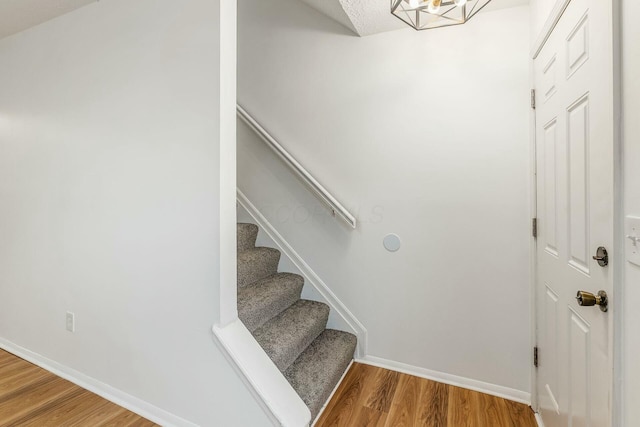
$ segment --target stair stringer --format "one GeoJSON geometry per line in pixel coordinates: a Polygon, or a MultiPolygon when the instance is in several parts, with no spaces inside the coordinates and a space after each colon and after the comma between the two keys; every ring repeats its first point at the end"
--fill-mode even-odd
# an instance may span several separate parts
{"type": "Polygon", "coordinates": [[[259,235],[259,239],[267,238],[269,242],[262,242],[268,246],[275,247],[281,251],[280,270],[301,275],[305,280],[305,285],[303,289],[304,298],[325,303],[331,308],[327,327],[351,333],[357,336],[356,358],[364,358],[367,354],[367,330],[330,289],[326,284],[303,259],[241,191],[237,188],[237,201],[242,209],[238,209],[239,220],[254,221],[265,235],[259,235]],[[243,211],[249,218],[242,218],[243,211]]]}
{"type": "Polygon", "coordinates": [[[215,324],[212,329],[214,341],[222,351],[224,355],[274,426],[295,427],[309,427],[311,420],[311,413],[307,406],[269,357],[260,346],[238,317],[234,321],[223,327],[215,324]]]}

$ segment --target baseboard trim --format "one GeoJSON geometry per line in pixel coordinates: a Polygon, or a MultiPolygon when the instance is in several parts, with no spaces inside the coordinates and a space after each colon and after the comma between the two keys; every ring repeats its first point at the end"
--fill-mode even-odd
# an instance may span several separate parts
{"type": "Polygon", "coordinates": [[[535,418],[537,423],[539,427],[545,427],[544,423],[540,414],[539,413],[535,413],[535,418]]]}
{"type": "Polygon", "coordinates": [[[305,279],[305,283],[310,285],[321,295],[324,300],[337,315],[348,325],[351,330],[346,332],[353,332],[357,337],[356,357],[361,357],[367,354],[367,330],[337,297],[326,284],[293,248],[242,192],[240,189],[237,189],[237,198],[238,202],[247,212],[262,230],[268,235],[284,256],[288,257],[300,272],[305,279]]]}
{"type": "Polygon", "coordinates": [[[98,380],[27,349],[0,337],[0,348],[42,368],[95,394],[157,424],[167,427],[197,427],[197,425],[181,418],[147,402],[124,392],[98,380]]]}
{"type": "Polygon", "coordinates": [[[455,386],[480,392],[531,406],[531,394],[526,392],[506,387],[454,375],[427,369],[377,357],[371,356],[367,356],[356,360],[356,362],[370,365],[392,370],[419,377],[455,386]]]}

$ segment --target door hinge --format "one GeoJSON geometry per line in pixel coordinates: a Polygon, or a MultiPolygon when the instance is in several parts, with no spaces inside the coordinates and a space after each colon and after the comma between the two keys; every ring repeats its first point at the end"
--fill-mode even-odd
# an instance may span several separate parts
{"type": "Polygon", "coordinates": [[[533,359],[534,367],[536,367],[536,369],[539,365],[538,352],[538,348],[536,345],[533,350],[533,359]]]}
{"type": "Polygon", "coordinates": [[[532,109],[536,109],[536,102],[535,93],[535,89],[531,89],[531,98],[530,103],[531,101],[531,107],[532,109]]]}
{"type": "Polygon", "coordinates": [[[539,237],[538,236],[538,229],[537,218],[533,218],[532,221],[532,236],[535,238],[539,237]]]}

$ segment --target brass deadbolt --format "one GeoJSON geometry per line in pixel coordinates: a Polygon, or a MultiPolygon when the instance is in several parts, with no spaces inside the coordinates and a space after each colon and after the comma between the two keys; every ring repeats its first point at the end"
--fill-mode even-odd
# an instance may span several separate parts
{"type": "Polygon", "coordinates": [[[592,257],[597,262],[599,266],[603,267],[607,266],[609,262],[608,253],[605,247],[601,246],[599,247],[598,247],[596,255],[592,257]]]}

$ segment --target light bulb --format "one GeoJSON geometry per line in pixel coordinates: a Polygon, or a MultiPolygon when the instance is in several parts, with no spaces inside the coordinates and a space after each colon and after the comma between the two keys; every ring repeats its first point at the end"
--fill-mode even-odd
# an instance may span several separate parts
{"type": "Polygon", "coordinates": [[[429,3],[427,10],[430,13],[434,14],[438,12],[440,8],[441,4],[441,0],[431,0],[429,3]]]}
{"type": "Polygon", "coordinates": [[[454,2],[455,6],[460,7],[464,6],[467,2],[467,0],[454,0],[454,2]]]}
{"type": "Polygon", "coordinates": [[[405,0],[409,5],[410,8],[414,9],[420,6],[421,0],[405,0]]]}

